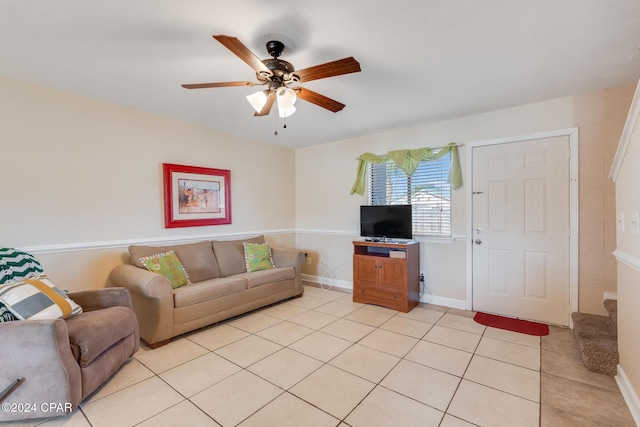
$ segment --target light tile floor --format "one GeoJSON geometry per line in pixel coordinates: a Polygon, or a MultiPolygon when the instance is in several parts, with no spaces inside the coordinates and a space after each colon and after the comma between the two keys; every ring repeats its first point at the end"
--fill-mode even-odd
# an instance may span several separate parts
{"type": "Polygon", "coordinates": [[[485,327],[474,322],[470,312],[422,304],[406,314],[380,307],[353,303],[350,294],[305,285],[304,297],[289,300],[174,339],[169,345],[153,350],[144,347],[104,385],[67,418],[22,422],[14,425],[73,426],[299,426],[312,427],[439,426],[443,427],[484,426],[634,426],[633,421],[612,377],[591,373],[583,367],[571,330],[552,327],[550,336],[539,338],[485,327]]]}

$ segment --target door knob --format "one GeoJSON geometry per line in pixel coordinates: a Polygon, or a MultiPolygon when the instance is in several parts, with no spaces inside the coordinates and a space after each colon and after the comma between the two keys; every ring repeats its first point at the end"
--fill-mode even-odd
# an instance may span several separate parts
{"type": "Polygon", "coordinates": [[[475,242],[478,246],[479,245],[483,242],[479,239],[476,239],[475,242]]]}

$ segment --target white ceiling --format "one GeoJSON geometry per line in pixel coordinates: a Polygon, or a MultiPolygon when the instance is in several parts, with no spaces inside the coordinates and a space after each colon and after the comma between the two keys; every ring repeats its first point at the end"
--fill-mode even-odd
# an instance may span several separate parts
{"type": "Polygon", "coordinates": [[[640,78],[640,1],[636,0],[479,0],[232,0],[133,0],[86,1],[78,0],[0,0],[0,76],[18,79],[197,124],[255,140],[297,148],[482,112],[634,83],[640,78]],[[282,57],[299,69],[351,56],[359,61],[363,72],[308,82],[305,87],[347,104],[342,112],[332,113],[300,99],[284,130],[274,108],[268,117],[255,117],[245,97],[257,88],[243,87],[184,90],[179,84],[256,79],[252,69],[211,37],[214,33],[236,36],[260,58],[269,58],[263,44],[274,37],[288,45],[282,57]]]}

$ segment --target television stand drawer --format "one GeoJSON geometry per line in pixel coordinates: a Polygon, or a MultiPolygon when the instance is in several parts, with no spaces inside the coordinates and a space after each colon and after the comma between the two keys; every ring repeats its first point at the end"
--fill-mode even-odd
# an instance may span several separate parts
{"type": "Polygon", "coordinates": [[[373,287],[361,286],[354,284],[353,302],[355,302],[378,305],[403,312],[407,312],[417,304],[417,302],[412,305],[408,301],[406,293],[398,290],[378,287],[373,287]]]}

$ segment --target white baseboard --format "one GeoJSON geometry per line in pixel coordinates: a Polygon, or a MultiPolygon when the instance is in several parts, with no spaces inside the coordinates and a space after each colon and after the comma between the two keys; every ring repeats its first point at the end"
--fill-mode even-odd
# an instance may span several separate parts
{"type": "Polygon", "coordinates": [[[615,377],[616,382],[627,405],[631,413],[633,419],[636,425],[640,426],[640,399],[630,383],[622,367],[618,364],[617,369],[617,374],[615,377]]]}
{"type": "MultiPolygon", "coordinates": [[[[420,302],[464,310],[469,310],[467,302],[468,301],[436,296],[428,295],[423,295],[420,300],[420,302]]],[[[302,280],[317,283],[319,283],[324,286],[330,286],[353,292],[353,283],[350,281],[339,280],[323,277],[305,274],[302,274],[302,280]]]]}
{"type": "Polygon", "coordinates": [[[307,281],[320,284],[324,286],[335,287],[347,290],[350,292],[354,289],[351,281],[347,281],[312,275],[302,274],[301,276],[303,281],[307,281]]]}
{"type": "Polygon", "coordinates": [[[430,295],[423,295],[420,300],[420,302],[425,303],[463,310],[469,310],[469,308],[466,300],[461,300],[449,298],[430,295]]]}
{"type": "Polygon", "coordinates": [[[604,300],[609,300],[607,299],[613,300],[617,300],[617,292],[604,292],[604,300]]]}

